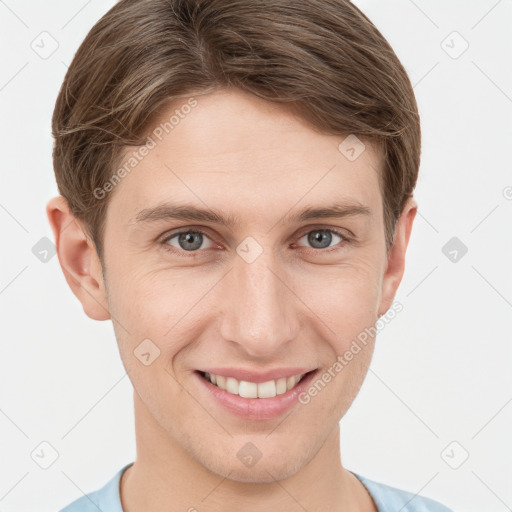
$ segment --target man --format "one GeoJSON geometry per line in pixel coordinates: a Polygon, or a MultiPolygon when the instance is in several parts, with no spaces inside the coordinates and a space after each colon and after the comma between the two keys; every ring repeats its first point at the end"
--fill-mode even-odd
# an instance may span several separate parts
{"type": "Polygon", "coordinates": [[[121,468],[103,488],[66,506],[65,512],[100,510],[109,512],[315,510],[350,511],[449,511],[438,502],[367,479],[344,468],[340,458],[339,423],[360,389],[373,355],[376,322],[390,311],[404,271],[405,255],[417,207],[413,195],[420,159],[420,127],[415,99],[407,74],[381,34],[355,6],[345,0],[122,0],[91,29],[70,66],[56,104],[53,121],[55,173],[61,195],[48,202],[47,211],[65,278],[91,319],[112,320],[122,361],[133,385],[137,444],[136,461],[121,468]]]}

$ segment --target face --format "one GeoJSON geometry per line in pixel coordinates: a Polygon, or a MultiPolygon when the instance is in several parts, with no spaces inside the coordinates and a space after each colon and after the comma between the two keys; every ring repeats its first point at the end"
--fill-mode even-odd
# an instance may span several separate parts
{"type": "MultiPolygon", "coordinates": [[[[293,475],[312,460],[335,429],[357,394],[368,368],[375,343],[371,337],[340,371],[333,368],[361,333],[389,308],[403,272],[403,258],[414,213],[397,224],[397,243],[390,256],[386,252],[381,191],[378,184],[382,156],[369,144],[356,160],[349,159],[337,148],[346,137],[320,134],[284,107],[243,93],[226,90],[195,96],[197,103],[162,140],[152,136],[156,144],[113,190],[107,213],[104,243],[105,282],[96,273],[115,331],[121,356],[136,393],[136,413],[167,445],[181,450],[206,469],[237,481],[264,482],[293,475]],[[204,210],[208,215],[187,216],[188,209],[204,210]],[[298,383],[291,376],[306,374],[298,383]]],[[[162,119],[169,119],[177,104],[162,119]]]]}

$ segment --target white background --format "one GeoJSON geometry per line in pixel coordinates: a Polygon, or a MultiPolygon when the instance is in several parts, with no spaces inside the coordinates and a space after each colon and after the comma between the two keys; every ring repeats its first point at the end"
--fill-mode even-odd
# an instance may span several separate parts
{"type": "MultiPolygon", "coordinates": [[[[397,296],[405,309],[380,333],[372,365],[359,396],[341,424],[343,463],[350,469],[372,479],[435,498],[456,510],[472,512],[504,512],[512,509],[512,389],[510,321],[512,317],[512,175],[509,152],[512,146],[512,0],[453,1],[357,0],[357,4],[389,40],[410,75],[419,103],[423,135],[422,163],[415,195],[420,205],[408,253],[407,269],[397,296]],[[441,250],[454,235],[468,247],[468,252],[454,264],[441,250]],[[470,456],[458,469],[450,468],[465,454],[470,456]],[[467,41],[469,48],[455,59],[464,42],[454,31],[467,41]]],[[[56,255],[44,264],[31,251],[43,236],[54,240],[45,213],[46,202],[57,193],[51,162],[50,117],[68,64],[89,29],[115,2],[106,0],[28,1],[0,1],[0,101],[1,157],[0,218],[1,225],[0,278],[1,345],[0,376],[0,512],[54,512],[82,494],[99,488],[135,456],[131,385],[120,360],[111,323],[90,320],[66,284],[56,255]],[[53,445],[59,457],[48,469],[41,469],[30,456],[43,440],[53,445]],[[46,30],[60,45],[52,55],[43,60],[30,46],[46,30]]]]}

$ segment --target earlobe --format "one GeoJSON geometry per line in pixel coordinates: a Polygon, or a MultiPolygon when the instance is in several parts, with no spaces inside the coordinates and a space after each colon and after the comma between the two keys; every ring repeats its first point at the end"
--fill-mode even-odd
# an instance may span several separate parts
{"type": "Polygon", "coordinates": [[[91,318],[97,320],[106,320],[110,319],[100,262],[94,244],[85,233],[82,222],[73,215],[65,198],[60,195],[51,199],[46,206],[46,212],[54,235],[57,252],[60,264],[67,282],[74,294],[80,301],[86,314],[91,318]]]}
{"type": "Polygon", "coordinates": [[[417,211],[417,204],[414,198],[411,197],[406,204],[396,225],[393,245],[390,249],[387,261],[387,267],[382,282],[381,299],[378,313],[379,317],[385,314],[391,306],[404,273],[405,269],[405,256],[411,233],[413,224],[417,211]]]}

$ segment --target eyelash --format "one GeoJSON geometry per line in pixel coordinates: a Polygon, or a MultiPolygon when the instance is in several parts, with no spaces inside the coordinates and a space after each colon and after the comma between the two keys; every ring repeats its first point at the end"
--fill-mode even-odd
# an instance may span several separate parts
{"type": "MultiPolygon", "coordinates": [[[[164,235],[164,237],[161,241],[161,244],[165,250],[180,256],[191,257],[197,257],[203,251],[205,251],[209,249],[201,249],[193,251],[187,251],[176,248],[168,244],[171,239],[178,235],[187,233],[200,234],[210,239],[212,238],[204,231],[198,228],[190,228],[188,229],[182,229],[179,231],[164,235]]],[[[332,233],[340,237],[343,240],[336,246],[323,249],[318,249],[310,247],[302,247],[307,251],[315,254],[326,253],[330,253],[340,249],[347,244],[351,243],[352,239],[342,232],[332,228],[314,228],[307,231],[297,238],[300,240],[305,235],[315,231],[320,231],[332,233]]]]}

